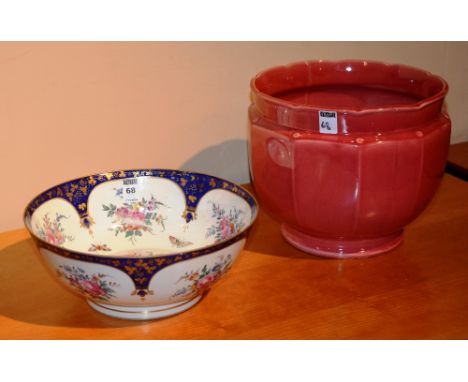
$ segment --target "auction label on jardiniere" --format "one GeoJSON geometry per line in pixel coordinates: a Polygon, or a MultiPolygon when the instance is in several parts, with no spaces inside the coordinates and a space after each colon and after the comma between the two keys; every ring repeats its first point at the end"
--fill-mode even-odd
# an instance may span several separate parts
{"type": "Polygon", "coordinates": [[[335,111],[319,111],[319,129],[320,133],[329,134],[337,134],[337,112],[335,111]]]}

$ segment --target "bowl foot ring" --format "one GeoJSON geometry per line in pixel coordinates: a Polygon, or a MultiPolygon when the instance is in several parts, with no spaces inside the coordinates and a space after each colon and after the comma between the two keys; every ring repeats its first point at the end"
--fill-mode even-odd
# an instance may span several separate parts
{"type": "Polygon", "coordinates": [[[344,259],[349,258],[364,258],[380,254],[391,250],[400,245],[403,239],[403,230],[393,234],[381,237],[375,238],[356,240],[347,240],[331,239],[312,236],[304,233],[284,224],[281,227],[282,235],[287,242],[302,251],[315,255],[323,257],[344,259]]]}
{"type": "Polygon", "coordinates": [[[153,306],[146,306],[142,307],[134,306],[121,306],[98,303],[87,299],[88,304],[95,310],[103,314],[116,318],[132,320],[148,320],[162,318],[182,313],[195,305],[201,300],[202,295],[198,295],[190,299],[172,304],[153,306]]]}

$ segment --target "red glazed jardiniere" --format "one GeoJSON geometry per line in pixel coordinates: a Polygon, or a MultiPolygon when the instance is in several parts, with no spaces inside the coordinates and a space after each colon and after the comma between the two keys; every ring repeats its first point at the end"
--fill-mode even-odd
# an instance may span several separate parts
{"type": "Polygon", "coordinates": [[[250,122],[250,154],[251,168],[255,189],[260,201],[282,224],[282,234],[289,243],[304,251],[322,256],[343,258],[368,256],[388,251],[401,243],[403,228],[420,214],[431,200],[442,178],[448,151],[451,125],[449,117],[441,110],[448,88],[447,83],[441,78],[425,71],[402,65],[388,65],[380,62],[349,60],[335,62],[319,61],[301,62],[260,72],[251,82],[252,102],[249,112],[250,122]]]}

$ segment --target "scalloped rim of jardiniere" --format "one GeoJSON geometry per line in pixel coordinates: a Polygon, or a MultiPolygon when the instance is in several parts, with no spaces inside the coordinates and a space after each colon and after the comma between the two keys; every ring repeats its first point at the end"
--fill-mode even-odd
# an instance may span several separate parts
{"type": "MultiPolygon", "coordinates": [[[[219,242],[185,251],[180,251],[157,255],[143,255],[138,258],[142,259],[161,258],[168,256],[182,255],[194,252],[204,251],[214,247],[213,252],[224,248],[238,241],[253,225],[258,215],[259,204],[253,194],[244,187],[235,182],[222,178],[208,174],[187,170],[174,169],[152,168],[139,168],[137,169],[121,169],[90,174],[81,177],[73,178],[50,187],[44,191],[39,193],[32,198],[26,205],[23,212],[23,222],[27,230],[32,237],[46,247],[56,248],[60,251],[71,253],[90,258],[91,263],[93,258],[124,259],[135,259],[132,257],[106,255],[73,250],[49,243],[37,236],[33,231],[27,221],[28,209],[35,199],[50,190],[63,185],[67,183],[96,176],[123,171],[127,172],[153,171],[174,171],[180,173],[186,173],[214,178],[220,181],[227,182],[241,189],[252,198],[253,202],[252,213],[250,221],[245,227],[234,236],[219,242]]],[[[231,192],[229,189],[224,191],[231,192]]]]}
{"type": "Polygon", "coordinates": [[[445,97],[449,88],[448,84],[443,78],[428,71],[417,67],[401,64],[392,64],[374,60],[346,59],[348,60],[313,60],[299,61],[284,65],[280,65],[263,70],[252,78],[250,85],[252,91],[266,100],[279,105],[298,111],[318,111],[324,109],[317,106],[304,105],[278,98],[259,90],[256,84],[257,80],[268,72],[282,68],[286,68],[303,63],[308,65],[322,63],[333,65],[335,66],[349,64],[364,64],[381,65],[387,68],[404,68],[417,71],[441,83],[441,87],[440,91],[433,95],[420,101],[410,104],[394,105],[385,107],[371,108],[365,108],[360,110],[343,108],[342,107],[336,108],[339,112],[354,115],[363,115],[373,113],[379,113],[391,111],[400,111],[419,110],[445,97]]]}

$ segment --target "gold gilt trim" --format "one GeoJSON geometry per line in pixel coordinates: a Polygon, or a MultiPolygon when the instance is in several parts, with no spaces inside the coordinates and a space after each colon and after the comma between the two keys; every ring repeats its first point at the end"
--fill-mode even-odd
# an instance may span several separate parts
{"type": "Polygon", "coordinates": [[[182,218],[186,219],[187,216],[190,212],[192,216],[192,220],[194,220],[197,218],[197,214],[196,209],[198,207],[194,207],[188,206],[186,203],[186,206],[182,214],[182,218]]]}
{"type": "MultiPolygon", "coordinates": [[[[104,309],[113,311],[121,313],[132,314],[136,314],[140,315],[144,312],[153,313],[163,312],[165,311],[174,309],[182,306],[188,304],[194,300],[203,296],[199,294],[198,294],[189,300],[184,301],[176,305],[166,308],[157,310],[143,311],[138,312],[121,310],[113,308],[110,308],[106,305],[101,304],[94,300],[90,299],[91,302],[95,304],[104,309]]],[[[119,305],[114,305],[117,306],[119,305]]]]}
{"type": "Polygon", "coordinates": [[[135,290],[131,292],[131,296],[133,296],[137,295],[140,297],[141,301],[145,301],[146,294],[147,295],[154,295],[154,291],[146,288],[144,289],[136,288],[135,290]],[[138,294],[141,292],[143,292],[143,294],[138,294]]]}

